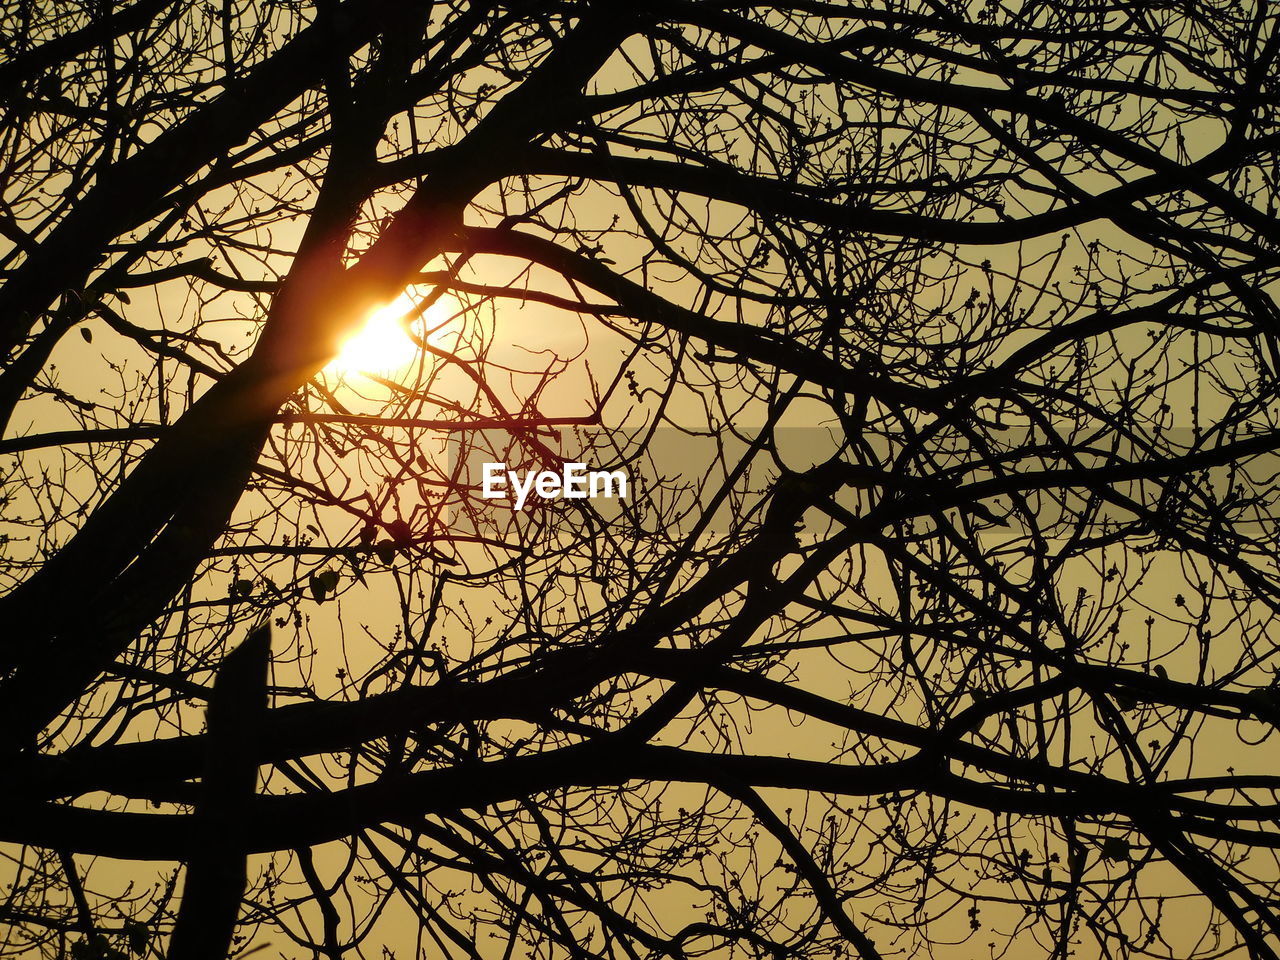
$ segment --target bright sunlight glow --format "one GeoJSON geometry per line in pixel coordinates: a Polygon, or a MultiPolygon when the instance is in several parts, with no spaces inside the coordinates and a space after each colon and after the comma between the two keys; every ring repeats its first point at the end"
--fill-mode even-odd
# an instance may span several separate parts
{"type": "Polygon", "coordinates": [[[363,327],[346,340],[336,357],[330,363],[326,369],[342,374],[372,374],[386,376],[406,369],[414,360],[418,351],[417,345],[402,324],[402,317],[415,306],[409,296],[403,295],[392,302],[371,311],[363,327]]]}

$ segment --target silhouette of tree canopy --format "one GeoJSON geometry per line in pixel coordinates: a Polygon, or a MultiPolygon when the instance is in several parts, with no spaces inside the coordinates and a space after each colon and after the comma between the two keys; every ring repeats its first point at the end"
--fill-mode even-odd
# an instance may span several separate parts
{"type": "Polygon", "coordinates": [[[863,6],[839,3],[260,0],[4,1],[0,71],[0,477],[0,710],[3,957],[429,957],[434,958],[1276,958],[1280,953],[1280,774],[1276,774],[1280,309],[1278,15],[1268,4],[901,0],[863,6]],[[570,458],[632,478],[625,500],[536,499],[523,510],[483,497],[477,463],[556,470],[570,458]],[[389,320],[386,369],[353,370],[340,352],[372,313],[389,320]],[[395,336],[413,359],[389,361],[395,336]]]}

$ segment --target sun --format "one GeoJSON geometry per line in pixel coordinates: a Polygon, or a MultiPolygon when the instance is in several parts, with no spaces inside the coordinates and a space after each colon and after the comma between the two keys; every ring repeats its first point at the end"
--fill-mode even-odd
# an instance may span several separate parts
{"type": "Polygon", "coordinates": [[[328,370],[341,374],[369,374],[387,376],[405,370],[418,356],[418,346],[405,328],[404,317],[416,308],[413,301],[408,295],[401,295],[394,302],[372,309],[363,326],[343,343],[337,355],[327,366],[328,370]]]}

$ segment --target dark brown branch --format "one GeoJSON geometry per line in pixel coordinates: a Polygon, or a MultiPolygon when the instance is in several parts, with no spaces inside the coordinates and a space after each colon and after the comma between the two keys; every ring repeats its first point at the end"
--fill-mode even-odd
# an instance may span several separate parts
{"type": "Polygon", "coordinates": [[[242,838],[243,825],[251,810],[258,770],[250,749],[268,705],[266,688],[270,650],[270,628],[260,627],[225,659],[218,672],[208,706],[205,764],[199,804],[192,818],[195,829],[180,906],[168,953],[169,960],[223,960],[228,955],[246,879],[246,851],[242,838]]]}

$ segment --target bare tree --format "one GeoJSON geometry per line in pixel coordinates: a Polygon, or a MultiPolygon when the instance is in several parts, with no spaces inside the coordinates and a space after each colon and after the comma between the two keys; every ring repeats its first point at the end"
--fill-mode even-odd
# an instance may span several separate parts
{"type": "Polygon", "coordinates": [[[10,2],[3,10],[0,142],[0,464],[2,471],[0,698],[3,956],[568,957],[1278,957],[1280,953],[1280,776],[1276,776],[1279,406],[1277,16],[1267,4],[799,3],[300,0],[10,2]],[[630,478],[625,499],[486,498],[480,464],[558,471],[569,461],[630,478]]]}

